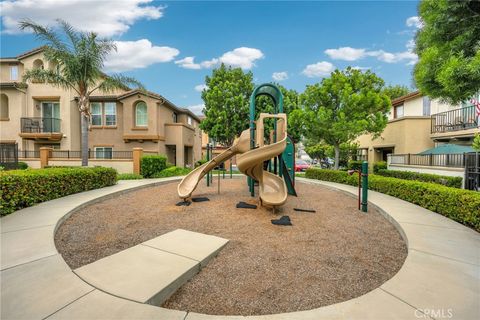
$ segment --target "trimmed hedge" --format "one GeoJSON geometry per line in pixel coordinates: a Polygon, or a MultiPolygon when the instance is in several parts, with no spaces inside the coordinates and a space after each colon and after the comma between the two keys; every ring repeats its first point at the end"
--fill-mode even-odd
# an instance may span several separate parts
{"type": "Polygon", "coordinates": [[[151,178],[156,174],[167,168],[167,159],[165,156],[159,155],[146,155],[141,158],[141,162],[140,167],[141,175],[145,178],[151,178]]]}
{"type": "Polygon", "coordinates": [[[388,169],[388,167],[387,162],[383,161],[378,161],[380,162],[375,162],[373,165],[373,173],[377,174],[379,170],[384,170],[388,169]]]}
{"type": "Polygon", "coordinates": [[[347,165],[348,170],[361,170],[363,161],[359,160],[350,160],[348,163],[348,167],[347,165]]]}
{"type": "Polygon", "coordinates": [[[388,170],[382,169],[377,172],[377,174],[383,176],[387,177],[391,177],[408,180],[413,180],[425,182],[433,183],[455,188],[462,188],[462,177],[455,177],[439,175],[406,171],[394,170],[388,170]]]}
{"type": "Polygon", "coordinates": [[[155,174],[153,177],[156,178],[162,178],[169,177],[186,175],[192,171],[191,169],[187,168],[182,168],[174,166],[165,169],[160,172],[155,174]]]}
{"type": "Polygon", "coordinates": [[[4,171],[0,172],[0,186],[1,190],[0,207],[0,215],[6,215],[23,208],[42,202],[58,198],[83,191],[95,189],[116,184],[117,178],[117,173],[115,169],[102,167],[86,168],[79,167],[77,168],[54,168],[4,171]]]}
{"type": "MultiPolygon", "coordinates": [[[[420,206],[443,215],[451,219],[473,228],[480,232],[480,193],[473,191],[453,188],[431,183],[413,181],[375,175],[369,175],[369,189],[393,196],[420,206]]],[[[346,172],[322,169],[308,169],[306,172],[306,178],[335,182],[357,186],[359,178],[355,175],[349,176],[346,172]]]]}
{"type": "Polygon", "coordinates": [[[143,179],[143,176],[138,174],[130,173],[122,173],[117,175],[117,180],[130,180],[143,179]]]}

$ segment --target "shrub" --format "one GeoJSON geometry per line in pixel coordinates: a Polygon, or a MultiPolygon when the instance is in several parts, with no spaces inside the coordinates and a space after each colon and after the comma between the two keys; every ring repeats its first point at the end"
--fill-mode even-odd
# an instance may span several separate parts
{"type": "Polygon", "coordinates": [[[18,166],[17,166],[19,170],[23,170],[28,169],[28,164],[24,162],[18,162],[18,166]]]}
{"type": "Polygon", "coordinates": [[[208,161],[206,159],[202,159],[195,162],[195,168],[202,165],[208,161]]]}
{"type": "Polygon", "coordinates": [[[122,173],[117,175],[117,180],[130,180],[143,179],[143,176],[139,174],[129,173],[122,173]]]}
{"type": "Polygon", "coordinates": [[[159,173],[167,167],[167,159],[165,156],[157,155],[146,155],[141,158],[141,175],[146,178],[150,178],[154,176],[155,174],[159,173]]]}
{"type": "Polygon", "coordinates": [[[363,161],[357,160],[350,160],[348,163],[348,167],[347,165],[348,170],[361,170],[363,161]]]}
{"type": "Polygon", "coordinates": [[[457,188],[462,188],[462,177],[455,177],[439,175],[406,171],[392,170],[388,170],[382,169],[377,172],[377,174],[383,176],[387,177],[391,177],[408,180],[413,180],[432,183],[443,185],[450,187],[457,188]]]}
{"type": "Polygon", "coordinates": [[[100,188],[116,184],[117,173],[115,169],[102,167],[86,168],[78,167],[80,168],[56,168],[42,169],[20,170],[4,171],[0,172],[0,186],[1,190],[0,209],[0,214],[5,215],[19,209],[34,205],[34,204],[62,197],[68,195],[88,190],[100,188]]]}
{"type": "Polygon", "coordinates": [[[388,162],[382,161],[378,161],[380,162],[375,162],[373,165],[373,173],[377,174],[379,170],[386,170],[388,168],[387,163],[388,162]]]}
{"type": "MultiPolygon", "coordinates": [[[[480,193],[473,191],[453,188],[436,184],[416,181],[412,181],[375,175],[369,175],[369,189],[390,195],[420,206],[443,215],[456,221],[480,231],[480,193]]],[[[358,177],[354,175],[350,176],[344,172],[331,170],[309,169],[306,172],[306,178],[342,183],[356,186],[358,182],[358,177]]]]}
{"type": "Polygon", "coordinates": [[[187,168],[182,168],[173,166],[165,169],[160,172],[155,174],[153,177],[156,178],[163,178],[167,177],[180,176],[185,175],[192,171],[191,169],[187,168]]]}

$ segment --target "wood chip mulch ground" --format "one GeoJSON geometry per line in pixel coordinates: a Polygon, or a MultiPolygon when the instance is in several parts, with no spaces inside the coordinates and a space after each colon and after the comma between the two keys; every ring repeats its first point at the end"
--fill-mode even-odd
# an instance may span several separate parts
{"type": "Polygon", "coordinates": [[[249,196],[246,178],[221,180],[221,195],[217,194],[216,176],[213,185],[207,188],[203,180],[193,196],[208,197],[210,201],[193,203],[189,206],[177,206],[176,182],[132,192],[88,206],[73,214],[59,229],[54,239],[57,247],[72,270],[178,228],[219,236],[230,240],[227,246],[197,275],[174,294],[163,306],[169,308],[207,314],[226,315],[259,315],[307,310],[348,300],[366,293],[378,287],[390,278],[400,269],[407,255],[406,245],[397,230],[371,206],[367,215],[358,211],[356,199],[344,193],[317,186],[298,183],[296,187],[299,197],[289,197],[287,203],[273,215],[271,210],[260,207],[254,210],[236,208],[236,204],[241,201],[258,205],[258,200],[249,196]],[[275,226],[269,221],[288,214],[294,226],[275,226]],[[294,208],[315,209],[315,213],[293,211],[294,208]]]}

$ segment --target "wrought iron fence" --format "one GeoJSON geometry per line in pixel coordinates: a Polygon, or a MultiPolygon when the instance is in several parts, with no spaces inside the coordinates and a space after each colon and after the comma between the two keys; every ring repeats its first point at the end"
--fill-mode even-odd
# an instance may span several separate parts
{"type": "Polygon", "coordinates": [[[478,119],[476,115],[474,106],[468,106],[461,108],[457,109],[439,113],[435,114],[431,116],[431,133],[439,133],[469,129],[478,127],[478,119]]]}
{"type": "Polygon", "coordinates": [[[16,169],[18,166],[18,147],[17,143],[0,143],[0,166],[6,169],[16,169]]]}
{"type": "Polygon", "coordinates": [[[389,155],[390,159],[390,164],[418,165],[423,166],[446,167],[450,167],[463,168],[465,165],[465,153],[459,154],[428,154],[424,155],[416,154],[395,154],[389,155]]]}
{"type": "Polygon", "coordinates": [[[40,153],[37,149],[37,151],[31,150],[19,150],[19,158],[24,158],[28,159],[33,158],[40,158],[40,153]]]}
{"type": "MultiPolygon", "coordinates": [[[[89,150],[88,155],[89,159],[117,159],[121,160],[126,159],[133,159],[133,151],[111,151],[101,149],[103,150],[89,150]]],[[[54,149],[49,153],[49,158],[60,159],[81,159],[81,151],[71,150],[60,150],[54,149]]],[[[40,158],[40,151],[26,150],[22,150],[18,152],[20,158],[40,158]]]]}
{"type": "Polygon", "coordinates": [[[466,161],[465,170],[465,189],[480,191],[480,152],[475,152],[473,153],[467,153],[465,156],[465,163],[466,161]]]}
{"type": "Polygon", "coordinates": [[[31,117],[21,117],[21,133],[50,133],[54,132],[58,133],[61,132],[60,125],[61,119],[55,118],[31,117]]]}

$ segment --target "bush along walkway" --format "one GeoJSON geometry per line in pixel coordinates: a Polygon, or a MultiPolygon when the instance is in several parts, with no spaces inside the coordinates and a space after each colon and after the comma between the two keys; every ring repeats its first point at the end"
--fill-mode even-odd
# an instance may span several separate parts
{"type": "MultiPolygon", "coordinates": [[[[369,190],[373,190],[404,200],[445,216],[456,221],[472,228],[480,232],[480,193],[473,191],[448,187],[436,184],[374,175],[369,175],[369,190]]],[[[357,186],[359,179],[355,176],[350,176],[347,172],[322,169],[308,169],[306,173],[306,178],[340,183],[357,186]]]]}

